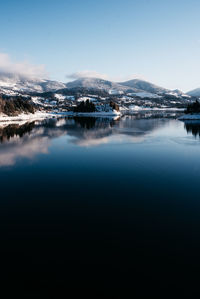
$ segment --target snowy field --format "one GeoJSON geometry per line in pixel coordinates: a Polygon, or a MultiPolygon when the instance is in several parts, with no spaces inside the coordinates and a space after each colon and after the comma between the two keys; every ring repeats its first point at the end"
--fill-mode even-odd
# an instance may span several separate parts
{"type": "Polygon", "coordinates": [[[51,112],[53,113],[41,112],[39,111],[33,114],[26,114],[24,113],[17,116],[8,116],[4,114],[0,114],[0,123],[1,125],[4,123],[20,122],[27,121],[33,121],[51,118],[60,117],[72,116],[99,117],[106,117],[110,116],[112,117],[119,116],[122,114],[121,113],[116,111],[110,112],[99,112],[83,113],[65,112],[51,112]]]}
{"type": "Polygon", "coordinates": [[[18,115],[19,116],[9,116],[4,114],[0,114],[0,122],[21,121],[38,120],[48,118],[54,117],[54,114],[50,113],[42,112],[39,111],[33,114],[27,114],[23,113],[18,115]]]}

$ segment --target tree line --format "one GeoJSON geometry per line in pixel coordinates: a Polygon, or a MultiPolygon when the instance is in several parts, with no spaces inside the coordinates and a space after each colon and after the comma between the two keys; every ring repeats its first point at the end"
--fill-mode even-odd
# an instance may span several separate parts
{"type": "Polygon", "coordinates": [[[186,114],[193,113],[200,113],[200,102],[197,100],[193,103],[188,104],[188,105],[185,111],[186,114]]]}
{"type": "Polygon", "coordinates": [[[14,97],[15,98],[11,97],[3,98],[4,97],[0,96],[0,112],[9,116],[15,116],[21,113],[33,113],[35,112],[35,108],[33,103],[30,102],[30,100],[24,99],[20,96],[14,97]]]}
{"type": "MultiPolygon", "coordinates": [[[[74,112],[95,112],[96,110],[96,108],[94,104],[87,99],[86,101],[81,101],[80,104],[79,104],[74,108],[74,112]]],[[[110,102],[110,107],[115,110],[118,111],[119,111],[119,107],[115,102],[111,101],[110,102]]]]}

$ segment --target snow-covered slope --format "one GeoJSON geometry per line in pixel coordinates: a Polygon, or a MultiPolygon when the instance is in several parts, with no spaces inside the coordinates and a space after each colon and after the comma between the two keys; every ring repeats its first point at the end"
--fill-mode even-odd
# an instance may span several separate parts
{"type": "Polygon", "coordinates": [[[140,89],[140,90],[156,94],[160,94],[168,92],[169,90],[166,89],[158,86],[146,81],[137,79],[134,79],[132,80],[119,83],[120,85],[127,86],[131,88],[140,89]]]}
{"type": "Polygon", "coordinates": [[[193,90],[192,90],[187,93],[187,95],[196,97],[200,97],[200,88],[198,88],[193,90]]]}
{"type": "MultiPolygon", "coordinates": [[[[76,88],[81,87],[91,89],[99,89],[107,91],[114,94],[114,92],[126,91],[129,89],[131,89],[127,86],[124,86],[120,84],[110,81],[97,78],[89,78],[85,77],[87,78],[81,78],[77,80],[70,82],[66,84],[67,88],[76,88]]],[[[136,92],[139,90],[136,88],[131,88],[132,89],[133,93],[134,91],[136,92]]]]}
{"type": "Polygon", "coordinates": [[[161,96],[157,94],[144,91],[139,91],[141,92],[129,93],[129,95],[136,96],[142,98],[160,98],[161,96]]]}
{"type": "Polygon", "coordinates": [[[177,90],[171,90],[164,88],[143,80],[135,79],[128,81],[124,82],[120,82],[118,83],[110,81],[97,78],[89,78],[85,77],[87,78],[81,78],[77,80],[70,82],[66,84],[67,88],[81,88],[79,87],[90,89],[104,90],[108,92],[109,92],[109,94],[115,95],[123,93],[135,93],[136,96],[143,97],[151,97],[149,98],[155,97],[155,98],[159,95],[171,95],[179,97],[184,95],[181,91],[177,90]]]}
{"type": "MultiPolygon", "coordinates": [[[[97,78],[91,78],[85,77],[65,84],[60,82],[44,79],[25,78],[19,75],[7,74],[0,74],[0,93],[10,95],[15,95],[20,94],[29,95],[32,93],[41,93],[50,92],[55,93],[59,90],[61,95],[62,93],[63,89],[65,93],[67,89],[74,89],[85,88],[89,96],[90,89],[108,92],[112,96],[130,95],[142,98],[158,98],[161,96],[173,96],[179,98],[187,96],[180,91],[176,90],[172,91],[158,86],[143,80],[136,79],[120,83],[110,81],[97,78]]],[[[195,97],[198,91],[200,97],[200,89],[194,93],[195,97]]],[[[188,97],[193,94],[188,93],[188,97]]]]}
{"type": "Polygon", "coordinates": [[[40,92],[54,91],[59,89],[66,88],[66,86],[64,83],[60,83],[60,82],[43,79],[39,79],[27,78],[21,76],[15,75],[1,75],[0,73],[0,91],[3,91],[4,93],[13,94],[13,92],[22,92],[26,93],[37,92],[42,93],[40,92]]]}

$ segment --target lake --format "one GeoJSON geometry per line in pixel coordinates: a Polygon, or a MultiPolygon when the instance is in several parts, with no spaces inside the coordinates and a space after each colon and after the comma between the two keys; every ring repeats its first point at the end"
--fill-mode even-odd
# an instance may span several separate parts
{"type": "Polygon", "coordinates": [[[199,280],[200,250],[200,203],[199,199],[200,159],[200,122],[182,122],[176,119],[175,115],[143,113],[134,115],[126,115],[119,119],[101,118],[69,118],[53,119],[29,123],[0,125],[0,197],[1,271],[3,275],[2,284],[8,286],[7,293],[11,290],[28,298],[74,298],[79,294],[100,298],[139,298],[146,292],[159,294],[161,298],[174,288],[178,291],[183,291],[190,296],[199,280]]]}

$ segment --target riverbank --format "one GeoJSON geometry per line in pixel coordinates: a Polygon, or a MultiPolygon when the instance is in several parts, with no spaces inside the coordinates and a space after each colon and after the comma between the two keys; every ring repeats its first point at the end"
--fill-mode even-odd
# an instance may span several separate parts
{"type": "Polygon", "coordinates": [[[54,117],[54,114],[52,113],[50,113],[38,111],[34,113],[22,113],[16,116],[9,116],[4,114],[0,114],[0,122],[20,121],[38,120],[41,119],[49,118],[54,117]]]}
{"type": "Polygon", "coordinates": [[[200,113],[198,114],[186,114],[178,118],[180,120],[200,120],[200,113]]]}
{"type": "Polygon", "coordinates": [[[0,122],[10,122],[15,121],[13,122],[20,121],[29,121],[45,119],[59,117],[73,116],[88,117],[112,117],[121,116],[121,113],[116,111],[110,112],[96,112],[84,113],[80,113],[76,112],[76,113],[71,111],[67,112],[46,112],[38,111],[32,114],[32,113],[25,114],[27,113],[25,113],[20,114],[17,116],[9,116],[4,114],[0,114],[0,122]]]}

